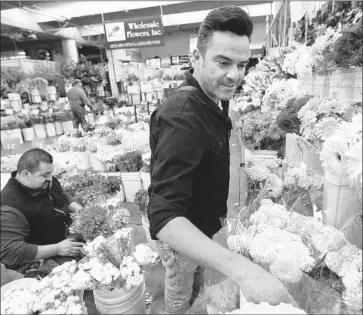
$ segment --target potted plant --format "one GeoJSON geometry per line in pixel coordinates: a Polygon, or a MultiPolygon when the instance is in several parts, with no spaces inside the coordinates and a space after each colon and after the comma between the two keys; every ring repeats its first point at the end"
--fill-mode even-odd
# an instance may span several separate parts
{"type": "Polygon", "coordinates": [[[28,117],[24,119],[24,127],[21,131],[24,139],[26,141],[33,141],[35,137],[35,132],[33,126],[33,121],[28,117]]]}
{"type": "Polygon", "coordinates": [[[142,166],[142,154],[138,151],[132,151],[125,154],[119,155],[114,156],[113,161],[115,162],[118,169],[121,173],[121,176],[125,192],[127,202],[133,202],[136,194],[142,187],[142,183],[140,173],[142,166]]]}

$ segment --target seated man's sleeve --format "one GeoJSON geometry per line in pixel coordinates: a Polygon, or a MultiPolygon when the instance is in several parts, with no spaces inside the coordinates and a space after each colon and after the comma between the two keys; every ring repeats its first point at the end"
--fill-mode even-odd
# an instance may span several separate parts
{"type": "MultiPolygon", "coordinates": [[[[150,222],[150,229],[151,239],[157,240],[156,234],[171,220],[177,217],[186,216],[187,210],[190,206],[192,194],[194,173],[202,158],[204,149],[203,143],[199,129],[197,119],[191,114],[161,115],[153,128],[158,128],[159,135],[154,153],[153,162],[151,173],[151,192],[148,207],[148,215],[150,222]]],[[[155,132],[151,129],[151,133],[155,132]]]]}
{"type": "Polygon", "coordinates": [[[1,247],[0,254],[1,262],[8,266],[31,262],[34,261],[37,253],[37,245],[27,243],[26,240],[29,233],[29,225],[25,216],[16,209],[2,205],[1,210],[1,247]]]}

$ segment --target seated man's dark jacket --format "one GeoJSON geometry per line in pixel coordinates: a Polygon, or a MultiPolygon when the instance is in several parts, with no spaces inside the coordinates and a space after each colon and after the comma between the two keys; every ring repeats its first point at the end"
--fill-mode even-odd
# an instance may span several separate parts
{"type": "MultiPolygon", "coordinates": [[[[30,244],[39,245],[45,245],[58,243],[66,238],[66,225],[70,220],[70,212],[68,207],[69,201],[60,184],[58,180],[53,177],[52,185],[48,190],[35,194],[30,190],[18,182],[15,178],[17,172],[13,172],[11,177],[6,185],[1,192],[1,212],[5,208],[14,209],[18,210],[26,219],[29,225],[28,237],[25,241],[30,244]]],[[[8,261],[7,268],[18,270],[18,265],[9,265],[8,259],[6,259],[6,255],[13,256],[13,250],[11,242],[14,240],[9,239],[9,244],[5,244],[2,239],[2,246],[6,247],[1,249],[1,259],[4,263],[8,261]],[[6,248],[8,248],[8,254],[6,248]]]]}
{"type": "Polygon", "coordinates": [[[171,96],[167,99],[152,113],[150,121],[150,136],[151,158],[150,166],[151,182],[148,193],[149,193],[148,215],[150,222],[150,232],[152,239],[157,240],[156,234],[171,220],[177,217],[186,217],[207,236],[212,237],[221,227],[220,218],[226,217],[230,172],[230,161],[229,138],[232,127],[231,120],[222,111],[202,90],[190,71],[186,73],[186,79],[171,96]],[[195,87],[194,91],[178,90],[186,85],[195,87]]]}

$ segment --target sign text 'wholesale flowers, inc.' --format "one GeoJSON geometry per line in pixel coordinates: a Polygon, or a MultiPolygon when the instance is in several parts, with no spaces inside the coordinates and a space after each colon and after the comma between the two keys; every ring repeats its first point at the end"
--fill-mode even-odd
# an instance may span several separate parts
{"type": "Polygon", "coordinates": [[[116,49],[131,48],[153,46],[160,46],[164,45],[164,31],[161,16],[153,16],[151,17],[137,18],[116,22],[105,23],[105,30],[108,49],[116,49]]]}

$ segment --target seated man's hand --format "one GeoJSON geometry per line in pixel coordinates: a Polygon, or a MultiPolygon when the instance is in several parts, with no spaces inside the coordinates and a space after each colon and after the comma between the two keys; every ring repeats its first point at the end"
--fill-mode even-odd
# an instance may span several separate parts
{"type": "Polygon", "coordinates": [[[79,255],[85,243],[77,242],[73,239],[69,238],[57,244],[57,255],[62,256],[75,256],[79,255]]]}
{"type": "Polygon", "coordinates": [[[71,204],[69,204],[68,208],[69,208],[71,212],[75,212],[83,210],[83,207],[77,202],[76,201],[72,202],[71,204]]]}

